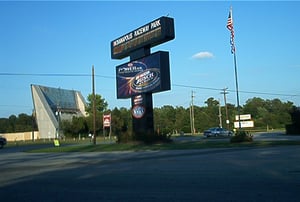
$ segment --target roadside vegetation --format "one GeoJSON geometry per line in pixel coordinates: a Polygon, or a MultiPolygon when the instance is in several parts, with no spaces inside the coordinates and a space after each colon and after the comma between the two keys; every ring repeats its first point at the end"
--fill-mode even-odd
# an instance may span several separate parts
{"type": "MultiPolygon", "coordinates": [[[[296,134],[300,131],[299,114],[299,109],[290,102],[283,102],[278,99],[266,100],[256,97],[247,100],[240,110],[240,114],[250,114],[255,126],[251,131],[267,131],[286,128],[296,134]]],[[[190,108],[185,108],[181,106],[175,106],[166,105],[158,108],[154,108],[154,122],[155,132],[159,140],[168,141],[168,136],[176,134],[183,134],[190,133],[191,129],[190,116],[190,108]]],[[[96,95],[96,132],[98,137],[108,136],[109,129],[103,130],[102,115],[110,113],[112,118],[111,123],[112,127],[111,136],[117,137],[117,142],[122,143],[134,141],[132,134],[132,122],[130,109],[121,107],[121,108],[108,109],[108,103],[100,95],[96,95]]],[[[71,121],[61,120],[61,133],[66,138],[72,139],[89,138],[89,135],[93,129],[92,122],[93,113],[91,109],[93,104],[91,94],[87,99],[87,105],[86,110],[88,117],[74,117],[71,121]]],[[[211,97],[204,102],[204,106],[200,106],[194,105],[194,117],[195,133],[200,134],[205,130],[211,127],[219,126],[219,108],[220,102],[211,97]]],[[[34,114],[28,115],[22,113],[17,116],[12,115],[8,118],[0,118],[0,133],[8,133],[30,131],[37,130],[34,114]]],[[[225,106],[221,106],[222,122],[223,127],[232,130],[237,112],[237,108],[234,104],[227,103],[226,107],[228,114],[229,124],[226,123],[226,111],[225,106]]],[[[248,136],[239,136],[235,141],[239,140],[248,136]]]]}
{"type": "Polygon", "coordinates": [[[252,142],[253,140],[253,135],[248,131],[242,130],[238,130],[235,134],[235,135],[230,138],[230,142],[233,143],[249,142],[252,142]]]}
{"type": "Polygon", "coordinates": [[[66,142],[61,142],[61,147],[56,147],[53,145],[49,145],[49,147],[41,149],[37,149],[26,151],[32,153],[57,152],[105,152],[128,151],[136,152],[141,151],[151,151],[174,150],[192,150],[205,149],[238,148],[247,148],[262,147],[279,146],[283,146],[300,145],[300,141],[261,141],[245,142],[237,144],[238,143],[232,143],[229,141],[210,141],[202,140],[200,141],[173,142],[171,143],[149,144],[135,143],[134,142],[117,144],[116,143],[98,144],[96,145],[79,143],[73,144],[66,142]]]}

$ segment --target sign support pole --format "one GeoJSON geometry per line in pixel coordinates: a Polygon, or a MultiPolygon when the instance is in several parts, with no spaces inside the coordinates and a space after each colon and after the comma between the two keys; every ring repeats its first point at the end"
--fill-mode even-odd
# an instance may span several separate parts
{"type": "MultiPolygon", "coordinates": [[[[131,98],[132,102],[132,122],[134,135],[137,140],[145,140],[145,135],[146,137],[153,136],[154,134],[154,130],[153,109],[153,102],[152,93],[143,93],[139,95],[138,96],[139,98],[143,98],[141,100],[137,101],[135,99],[137,96],[134,96],[131,98]],[[137,111],[142,116],[136,116],[134,115],[137,111]]],[[[141,48],[135,51],[130,54],[130,61],[133,61],[151,54],[150,48],[146,47],[141,48]]]]}

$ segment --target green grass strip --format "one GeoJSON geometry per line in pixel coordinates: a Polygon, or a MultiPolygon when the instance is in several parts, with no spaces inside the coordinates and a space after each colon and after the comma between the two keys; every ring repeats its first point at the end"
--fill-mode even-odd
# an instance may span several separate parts
{"type": "Polygon", "coordinates": [[[63,145],[59,147],[50,146],[46,148],[40,149],[36,149],[27,151],[25,152],[36,153],[59,152],[102,152],[125,151],[145,151],[149,150],[153,151],[162,150],[179,150],[198,149],[221,148],[228,148],[251,147],[262,147],[281,146],[285,146],[300,145],[300,141],[289,141],[284,140],[280,141],[263,141],[238,143],[220,142],[199,141],[197,142],[177,142],[169,143],[153,144],[149,145],[141,144],[130,143],[124,144],[100,144],[94,145],[90,144],[86,144],[66,145],[68,146],[63,145]]]}

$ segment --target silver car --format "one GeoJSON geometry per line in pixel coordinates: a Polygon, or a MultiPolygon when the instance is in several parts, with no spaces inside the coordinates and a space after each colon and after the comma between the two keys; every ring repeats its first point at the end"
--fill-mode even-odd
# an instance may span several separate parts
{"type": "Polygon", "coordinates": [[[229,130],[223,128],[217,127],[213,127],[215,128],[211,128],[207,130],[205,130],[203,135],[207,137],[211,137],[224,136],[232,136],[233,134],[233,132],[229,130]]]}

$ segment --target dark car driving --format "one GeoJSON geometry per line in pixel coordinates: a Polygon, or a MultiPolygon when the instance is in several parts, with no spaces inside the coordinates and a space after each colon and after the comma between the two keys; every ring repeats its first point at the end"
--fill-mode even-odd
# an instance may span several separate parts
{"type": "Polygon", "coordinates": [[[233,132],[224,128],[218,127],[213,127],[215,128],[211,128],[207,130],[205,130],[203,135],[206,137],[210,137],[225,136],[232,136],[233,134],[233,132]]]}
{"type": "Polygon", "coordinates": [[[0,137],[0,149],[3,148],[4,144],[5,146],[7,142],[6,138],[5,138],[1,136],[0,137]]]}

